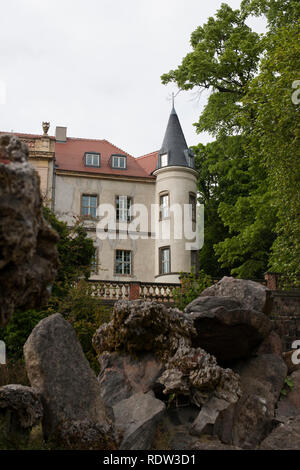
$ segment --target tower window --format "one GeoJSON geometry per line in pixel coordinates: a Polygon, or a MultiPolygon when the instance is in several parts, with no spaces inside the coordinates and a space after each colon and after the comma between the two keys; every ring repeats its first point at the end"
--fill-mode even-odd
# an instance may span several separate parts
{"type": "Polygon", "coordinates": [[[194,155],[191,149],[189,149],[184,151],[188,167],[193,168],[195,167],[194,159],[194,155]]]}
{"type": "Polygon", "coordinates": [[[196,195],[194,193],[190,193],[189,196],[190,214],[190,216],[193,222],[196,222],[196,195]]]}
{"type": "Polygon", "coordinates": [[[117,221],[122,222],[129,222],[131,219],[131,205],[132,201],[131,197],[125,196],[116,196],[116,217],[117,221]]]}
{"type": "Polygon", "coordinates": [[[195,274],[198,274],[199,270],[199,254],[198,250],[191,250],[191,267],[192,269],[195,274]]]}
{"type": "Polygon", "coordinates": [[[126,156],[120,155],[112,155],[111,158],[111,164],[112,168],[117,169],[126,169],[127,165],[127,160],[126,156]]]}
{"type": "Polygon", "coordinates": [[[169,216],[169,194],[167,193],[160,195],[160,220],[167,219],[169,216]]]}
{"type": "Polygon", "coordinates": [[[168,155],[166,152],[164,155],[163,153],[160,157],[160,166],[162,167],[166,167],[168,164],[168,155]]]}
{"type": "Polygon", "coordinates": [[[86,217],[90,216],[91,217],[96,218],[97,200],[97,196],[95,195],[82,195],[81,200],[81,215],[86,217]]]}
{"type": "Polygon", "coordinates": [[[115,274],[118,275],[131,275],[132,271],[131,255],[131,251],[127,250],[116,250],[115,259],[115,274]]]}
{"type": "Polygon", "coordinates": [[[84,158],[84,160],[85,166],[94,167],[100,167],[100,155],[101,154],[92,152],[90,153],[86,152],[84,158]]]}
{"type": "Polygon", "coordinates": [[[160,274],[166,274],[171,272],[170,253],[170,248],[169,246],[167,247],[163,247],[159,249],[159,260],[160,270],[160,274]]]}

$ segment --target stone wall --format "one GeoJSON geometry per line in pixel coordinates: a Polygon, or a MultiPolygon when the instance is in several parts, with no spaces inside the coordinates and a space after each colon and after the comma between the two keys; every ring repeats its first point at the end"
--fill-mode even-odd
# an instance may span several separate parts
{"type": "Polygon", "coordinates": [[[282,339],[284,351],[291,350],[293,341],[300,340],[300,291],[297,290],[293,291],[272,291],[273,302],[271,316],[273,322],[276,330],[282,339]]]}

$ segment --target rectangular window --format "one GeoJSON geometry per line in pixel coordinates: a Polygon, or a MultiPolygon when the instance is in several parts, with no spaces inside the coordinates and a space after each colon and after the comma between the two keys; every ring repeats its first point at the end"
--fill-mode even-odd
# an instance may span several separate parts
{"type": "Polygon", "coordinates": [[[161,195],[160,196],[160,221],[169,217],[169,194],[163,194],[161,195]]]}
{"type": "Polygon", "coordinates": [[[166,274],[171,272],[170,253],[170,247],[163,247],[159,249],[160,267],[160,274],[166,274]]]}
{"type": "Polygon", "coordinates": [[[116,217],[117,221],[122,222],[129,222],[131,219],[131,198],[127,196],[117,196],[116,199],[116,217]]]}
{"type": "Polygon", "coordinates": [[[100,167],[100,154],[98,153],[85,153],[85,166],[98,167],[100,167]]]}
{"type": "Polygon", "coordinates": [[[125,250],[116,250],[115,267],[115,274],[126,275],[131,275],[132,270],[131,263],[131,251],[125,250]]]}
{"type": "Polygon", "coordinates": [[[112,168],[115,168],[126,169],[126,156],[122,156],[112,155],[112,168]]]}
{"type": "Polygon", "coordinates": [[[190,193],[189,196],[190,214],[190,216],[193,222],[196,222],[196,195],[194,193],[190,193]]]}
{"type": "Polygon", "coordinates": [[[83,216],[96,218],[97,202],[97,196],[95,195],[82,195],[81,206],[81,215],[83,216]]]}
{"type": "Polygon", "coordinates": [[[161,167],[164,167],[168,165],[168,154],[166,153],[164,155],[163,153],[160,157],[161,165],[161,167]]]}

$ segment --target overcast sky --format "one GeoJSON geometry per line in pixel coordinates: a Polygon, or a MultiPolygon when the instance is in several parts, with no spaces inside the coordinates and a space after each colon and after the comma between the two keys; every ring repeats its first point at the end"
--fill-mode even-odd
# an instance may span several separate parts
{"type": "MultiPolygon", "coordinates": [[[[1,3],[0,33],[0,130],[20,132],[41,133],[42,120],[51,122],[50,135],[54,134],[56,125],[68,127],[67,136],[106,139],[134,156],[138,156],[160,149],[171,107],[170,94],[177,91],[174,85],[163,86],[159,77],[178,65],[190,49],[190,34],[220,7],[223,0],[97,0],[12,0],[1,3]]],[[[195,92],[181,92],[176,99],[175,106],[189,146],[210,140],[208,135],[196,135],[193,125],[197,120],[207,98],[203,93],[199,99],[195,92]]],[[[264,30],[263,22],[255,19],[253,23],[258,33],[264,30]]],[[[226,0],[231,7],[238,8],[241,0],[226,0]]]]}

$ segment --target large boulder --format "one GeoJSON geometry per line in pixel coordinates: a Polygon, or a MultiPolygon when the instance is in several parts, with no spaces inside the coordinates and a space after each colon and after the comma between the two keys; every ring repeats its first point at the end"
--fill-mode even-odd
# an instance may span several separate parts
{"type": "Polygon", "coordinates": [[[24,444],[28,441],[31,429],[41,421],[43,414],[43,408],[40,395],[38,391],[29,387],[20,385],[8,385],[0,387],[0,442],[8,444],[6,446],[24,444]]]}
{"type": "Polygon", "coordinates": [[[155,398],[153,392],[144,393],[140,392],[133,395],[129,398],[121,401],[114,405],[113,410],[115,418],[115,423],[118,430],[122,433],[123,437],[120,447],[120,449],[132,450],[148,450],[150,449],[159,423],[163,417],[165,412],[165,404],[161,401],[155,398]]]}
{"type": "Polygon", "coordinates": [[[222,364],[231,363],[237,360],[250,357],[252,353],[269,334],[272,328],[272,324],[268,317],[261,312],[255,310],[245,309],[238,300],[228,297],[210,297],[204,296],[196,299],[187,306],[185,310],[187,316],[192,322],[197,334],[192,337],[192,346],[202,348],[217,358],[218,362],[222,364]]]}
{"type": "Polygon", "coordinates": [[[272,300],[271,292],[268,288],[261,284],[250,280],[238,279],[224,276],[221,280],[212,286],[204,290],[201,294],[201,296],[233,297],[242,303],[245,309],[256,310],[268,314],[271,312],[272,300]]]}
{"type": "Polygon", "coordinates": [[[277,355],[265,354],[253,358],[245,362],[240,363],[234,368],[235,372],[239,374],[241,382],[242,395],[238,402],[230,406],[222,412],[219,415],[214,426],[214,433],[225,443],[248,449],[255,449],[259,444],[272,430],[276,421],[275,414],[275,408],[285,381],[287,372],[287,368],[282,358],[277,355]]]}
{"type": "Polygon", "coordinates": [[[277,427],[264,439],[260,446],[261,450],[300,450],[300,416],[299,416],[289,418],[285,423],[279,423],[277,427]]]}
{"type": "Polygon", "coordinates": [[[107,405],[112,406],[136,393],[141,392],[145,393],[158,387],[159,385],[157,380],[164,370],[164,366],[160,360],[152,354],[146,353],[139,356],[139,358],[130,356],[129,354],[123,354],[105,352],[100,355],[99,361],[100,363],[100,372],[98,378],[100,389],[100,393],[103,400],[107,405]]]}
{"type": "Polygon", "coordinates": [[[28,309],[37,307],[48,302],[49,294],[49,287],[55,278],[58,264],[58,256],[56,246],[58,235],[45,221],[42,214],[42,199],[40,191],[40,182],[38,174],[28,162],[28,149],[20,140],[12,136],[0,136],[0,296],[1,300],[0,307],[0,325],[6,323],[16,308],[28,309]]]}
{"type": "Polygon", "coordinates": [[[112,410],[106,407],[101,399],[99,384],[85,357],[73,328],[60,314],[54,314],[44,319],[35,327],[24,346],[24,354],[27,372],[31,385],[39,391],[42,397],[44,409],[43,430],[45,439],[68,448],[84,448],[84,435],[90,435],[86,442],[86,448],[101,449],[115,448],[114,433],[112,422],[112,410]]]}

